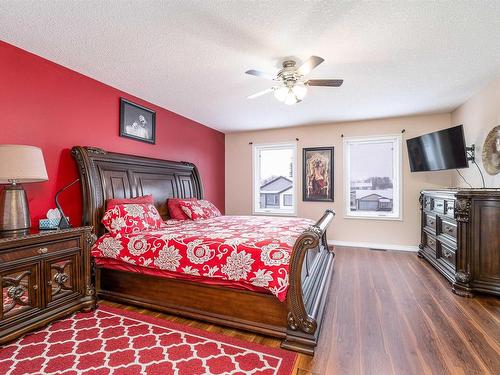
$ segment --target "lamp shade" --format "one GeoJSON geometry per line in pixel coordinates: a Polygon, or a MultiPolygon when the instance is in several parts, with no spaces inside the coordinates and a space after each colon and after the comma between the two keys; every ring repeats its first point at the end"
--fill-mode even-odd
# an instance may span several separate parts
{"type": "Polygon", "coordinates": [[[42,150],[37,147],[25,145],[0,145],[0,183],[22,182],[23,183],[44,181],[48,180],[48,177],[43,156],[42,150]]]}

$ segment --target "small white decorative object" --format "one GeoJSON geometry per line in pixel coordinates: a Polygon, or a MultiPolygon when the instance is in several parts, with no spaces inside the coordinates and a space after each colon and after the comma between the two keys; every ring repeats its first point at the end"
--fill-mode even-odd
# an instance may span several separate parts
{"type": "Polygon", "coordinates": [[[39,224],[39,228],[42,229],[58,229],[58,226],[61,219],[61,215],[58,209],[56,208],[55,208],[47,210],[46,219],[40,219],[39,224]]]}
{"type": "Polygon", "coordinates": [[[61,217],[61,215],[58,209],[56,208],[52,208],[54,209],[50,209],[47,211],[47,215],[46,215],[48,219],[60,219],[61,217]]]}

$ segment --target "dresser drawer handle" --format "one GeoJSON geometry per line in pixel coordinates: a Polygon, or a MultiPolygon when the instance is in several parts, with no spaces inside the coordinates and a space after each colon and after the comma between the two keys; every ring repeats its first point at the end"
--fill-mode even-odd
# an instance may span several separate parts
{"type": "Polygon", "coordinates": [[[453,227],[449,226],[445,226],[445,231],[450,232],[448,233],[452,233],[453,231],[453,227]]]}
{"type": "Polygon", "coordinates": [[[447,258],[451,258],[453,254],[451,251],[444,249],[443,250],[443,255],[447,258]]]}
{"type": "Polygon", "coordinates": [[[40,248],[38,251],[39,254],[46,254],[48,252],[48,248],[44,247],[45,248],[40,248]]]}

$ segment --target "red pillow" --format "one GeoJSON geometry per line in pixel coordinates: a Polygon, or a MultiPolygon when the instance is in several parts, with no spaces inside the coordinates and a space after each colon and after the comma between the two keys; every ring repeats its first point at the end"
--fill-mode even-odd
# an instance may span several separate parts
{"type": "Polygon", "coordinates": [[[106,210],[108,210],[113,207],[117,205],[126,204],[154,204],[153,198],[152,195],[144,195],[146,196],[142,196],[131,198],[120,199],[118,198],[108,199],[106,203],[106,210]]]}
{"type": "Polygon", "coordinates": [[[207,219],[220,216],[222,215],[215,205],[213,205],[210,201],[204,200],[197,200],[195,201],[180,201],[179,205],[186,215],[193,220],[207,219]]]}
{"type": "Polygon", "coordinates": [[[184,201],[194,201],[197,199],[195,198],[188,198],[184,199],[174,198],[168,198],[167,201],[167,205],[169,213],[171,219],[180,220],[189,220],[190,218],[184,213],[179,205],[179,202],[184,201]]]}
{"type": "Polygon", "coordinates": [[[154,205],[150,204],[120,204],[122,205],[117,205],[107,210],[101,222],[111,234],[128,234],[137,233],[145,230],[149,230],[161,228],[163,225],[163,220],[154,205]]]}

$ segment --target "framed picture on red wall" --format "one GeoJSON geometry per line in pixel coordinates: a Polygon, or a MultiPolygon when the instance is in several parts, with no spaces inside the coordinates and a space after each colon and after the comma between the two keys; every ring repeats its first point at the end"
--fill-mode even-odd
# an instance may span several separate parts
{"type": "Polygon", "coordinates": [[[155,144],[156,135],[155,131],[156,127],[156,113],[152,110],[122,98],[120,98],[120,136],[129,138],[148,143],[155,144]]]}
{"type": "Polygon", "coordinates": [[[303,201],[325,201],[334,202],[334,166],[334,147],[317,147],[313,148],[303,148],[303,201]]]}

